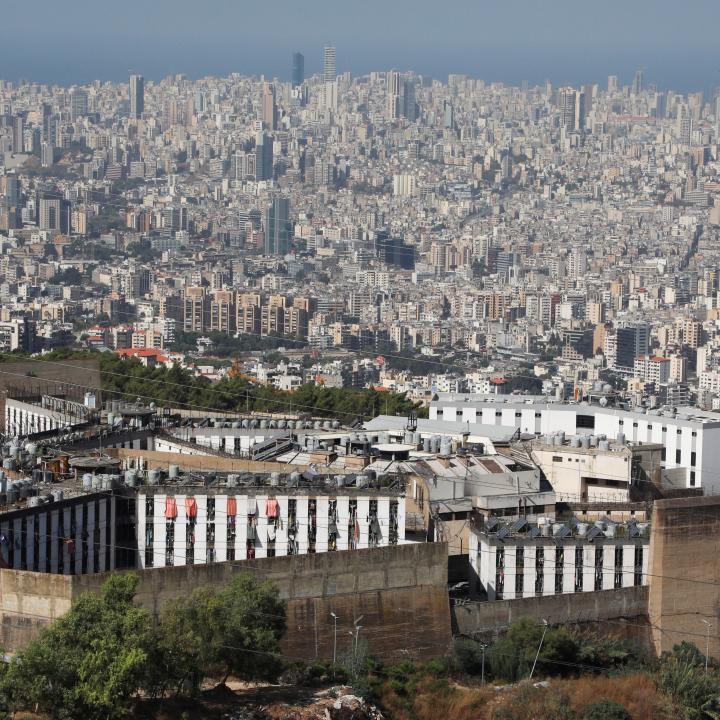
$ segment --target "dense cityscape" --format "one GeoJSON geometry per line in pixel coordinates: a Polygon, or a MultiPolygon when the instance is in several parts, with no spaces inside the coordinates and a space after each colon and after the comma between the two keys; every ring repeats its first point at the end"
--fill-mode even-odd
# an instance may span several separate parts
{"type": "Polygon", "coordinates": [[[0,642],[0,714],[34,710],[52,718],[196,717],[244,718],[454,720],[715,718],[720,706],[720,570],[717,559],[720,497],[720,91],[680,93],[648,81],[644,70],[581,86],[506,84],[455,73],[439,80],[398,68],[357,75],[344,70],[342,45],[313,49],[322,71],[310,75],[302,51],[288,53],[287,78],[255,76],[144,78],[138,67],[125,81],[62,85],[0,80],[0,642]],[[322,686],[310,702],[297,688],[322,686]],[[229,697],[203,695],[223,685],[229,697]],[[103,673],[100,690],[87,678],[103,673]]]}

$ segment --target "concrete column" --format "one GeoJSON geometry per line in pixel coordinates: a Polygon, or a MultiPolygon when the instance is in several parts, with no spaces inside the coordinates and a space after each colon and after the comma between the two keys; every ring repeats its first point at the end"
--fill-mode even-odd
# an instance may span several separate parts
{"type": "Polygon", "coordinates": [[[328,496],[317,496],[317,529],[316,552],[326,552],[328,549],[329,502],[328,496]]]}
{"type": "Polygon", "coordinates": [[[154,538],[153,567],[166,567],[166,562],[165,556],[166,552],[166,524],[165,511],[166,495],[160,495],[156,494],[154,497],[154,538]]]}
{"type": "Polygon", "coordinates": [[[525,548],[525,553],[524,562],[525,566],[524,571],[524,578],[523,597],[531,597],[535,596],[536,562],[536,545],[527,544],[525,548]]]}
{"type": "Polygon", "coordinates": [[[47,572],[50,570],[49,565],[49,559],[47,556],[47,537],[49,533],[48,528],[48,519],[49,517],[47,512],[42,512],[37,519],[39,523],[39,533],[38,572],[47,572]]]}
{"type": "Polygon", "coordinates": [[[74,534],[75,546],[75,572],[78,576],[82,574],[82,561],[84,549],[84,539],[82,536],[83,520],[84,514],[86,511],[86,507],[83,503],[82,505],[77,505],[75,509],[75,530],[74,534]]]}
{"type": "MultiPolygon", "coordinates": [[[[227,540],[228,520],[227,507],[228,495],[215,495],[215,551],[217,562],[223,562],[227,560],[227,553],[228,547],[227,540]]],[[[237,528],[237,516],[235,519],[237,528]]]]}
{"type": "Polygon", "coordinates": [[[246,559],[247,528],[248,526],[248,517],[250,510],[257,512],[255,498],[248,498],[245,496],[236,496],[237,512],[236,539],[236,559],[246,559]]]}
{"type": "Polygon", "coordinates": [[[337,544],[338,550],[346,550],[349,548],[350,536],[348,526],[350,514],[349,509],[349,501],[350,499],[348,495],[342,495],[337,497],[338,518],[337,523],[339,532],[337,544]]]}
{"type": "Polygon", "coordinates": [[[309,525],[308,510],[309,500],[306,495],[299,495],[297,498],[297,524],[296,539],[298,547],[298,554],[307,554],[308,550],[308,539],[309,525]]]}
{"type": "Polygon", "coordinates": [[[25,546],[26,558],[26,569],[30,571],[34,570],[35,563],[36,559],[35,554],[35,524],[37,521],[37,515],[29,515],[26,519],[25,546]]]}
{"type": "Polygon", "coordinates": [[[22,556],[26,543],[26,539],[23,535],[22,528],[22,518],[16,518],[13,522],[13,543],[14,547],[13,562],[13,569],[21,569],[22,556]]]}
{"type": "Polygon", "coordinates": [[[503,599],[513,599],[516,597],[515,590],[516,563],[516,547],[508,545],[509,546],[505,546],[504,581],[503,599]]]}
{"type": "Polygon", "coordinates": [[[265,505],[267,498],[264,494],[257,497],[258,519],[258,524],[257,531],[258,539],[256,542],[256,558],[267,557],[267,528],[268,526],[267,517],[265,513],[265,505]]]}
{"type": "Polygon", "coordinates": [[[207,505],[208,495],[195,495],[195,499],[197,504],[197,516],[194,551],[193,559],[196,564],[203,564],[207,562],[207,534],[208,528],[207,505]]]}
{"type": "Polygon", "coordinates": [[[603,551],[603,589],[614,589],[615,556],[615,544],[604,544],[603,551]]]}
{"type": "Polygon", "coordinates": [[[368,520],[370,499],[367,497],[360,497],[358,500],[358,519],[360,527],[360,536],[358,544],[358,549],[368,548],[369,544],[369,525],[368,520]]]}
{"type": "Polygon", "coordinates": [[[288,536],[287,532],[288,510],[288,505],[289,499],[287,495],[280,495],[276,497],[279,505],[279,517],[280,521],[277,525],[275,546],[276,552],[276,556],[283,556],[287,555],[288,536]]]}

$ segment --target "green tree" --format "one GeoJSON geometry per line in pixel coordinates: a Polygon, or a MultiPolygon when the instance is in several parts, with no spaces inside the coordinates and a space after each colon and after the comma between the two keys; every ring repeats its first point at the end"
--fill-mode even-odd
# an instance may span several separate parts
{"type": "Polygon", "coordinates": [[[107,720],[126,715],[130,701],[146,674],[152,636],[152,622],[149,612],[132,604],[138,580],[135,574],[111,576],[103,586],[101,594],[83,594],[70,611],[47,629],[25,649],[14,657],[0,683],[0,692],[11,710],[36,708],[50,717],[60,720],[88,719],[107,720]]]}
{"type": "Polygon", "coordinates": [[[167,603],[161,612],[160,631],[160,654],[163,664],[161,671],[178,693],[185,684],[194,692],[198,691],[204,679],[210,677],[222,677],[224,682],[230,674],[245,680],[274,679],[282,668],[278,658],[279,642],[286,627],[284,602],[280,600],[277,588],[269,583],[259,584],[251,573],[244,573],[237,576],[227,588],[219,591],[213,586],[199,588],[190,595],[167,603]]]}
{"type": "Polygon", "coordinates": [[[720,680],[714,670],[706,674],[704,668],[705,658],[692,643],[684,642],[673,647],[673,651],[664,653],[660,659],[656,675],[656,681],[659,688],[671,697],[676,706],[678,717],[687,720],[716,720],[720,718],[720,680]]]}

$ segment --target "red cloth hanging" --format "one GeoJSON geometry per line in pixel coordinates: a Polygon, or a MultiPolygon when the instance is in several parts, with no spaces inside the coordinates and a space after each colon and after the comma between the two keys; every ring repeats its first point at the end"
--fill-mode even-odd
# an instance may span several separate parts
{"type": "Polygon", "coordinates": [[[166,496],[166,502],[165,515],[166,519],[175,519],[177,516],[177,506],[176,502],[175,497],[171,496],[166,496]]]}
{"type": "Polygon", "coordinates": [[[235,517],[237,513],[237,503],[236,498],[230,497],[227,501],[227,516],[235,517]]]}
{"type": "Polygon", "coordinates": [[[197,503],[194,497],[186,497],[185,502],[186,516],[189,518],[197,518],[197,503]]]}
{"type": "Polygon", "coordinates": [[[354,529],[354,539],[356,542],[359,541],[360,535],[360,528],[359,523],[356,519],[354,529]]]}
{"type": "Polygon", "coordinates": [[[279,505],[277,499],[266,499],[265,508],[265,513],[268,518],[277,518],[279,513],[279,505]]]}

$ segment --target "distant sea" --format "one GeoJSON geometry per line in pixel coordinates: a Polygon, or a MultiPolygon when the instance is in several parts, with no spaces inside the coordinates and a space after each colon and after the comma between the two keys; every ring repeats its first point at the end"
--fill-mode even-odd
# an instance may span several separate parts
{"type": "MultiPolygon", "coordinates": [[[[617,75],[621,85],[630,84],[636,69],[643,68],[646,84],[685,93],[699,91],[709,93],[720,84],[720,57],[708,52],[665,52],[656,56],[633,52],[572,51],[565,54],[540,50],[526,51],[510,46],[500,52],[473,48],[469,51],[426,48],[409,52],[378,49],[370,57],[361,51],[337,49],[337,72],[349,71],[356,75],[393,68],[415,71],[427,77],[446,81],[449,73],[463,74],[488,81],[519,85],[524,81],[534,86],[549,80],[555,85],[577,85],[595,82],[605,88],[608,75],[617,75]]],[[[276,52],[239,45],[233,48],[225,43],[210,47],[164,46],[140,47],[127,54],[121,45],[109,45],[99,52],[75,45],[62,48],[33,45],[29,47],[6,45],[0,49],[0,79],[17,81],[22,78],[39,82],[66,85],[86,83],[95,80],[126,81],[130,72],[139,72],[149,79],[159,80],[167,75],[181,73],[193,79],[209,75],[226,76],[232,72],[290,79],[291,52],[297,49],[306,55],[306,75],[321,71],[321,49],[298,47],[276,52]]]]}

